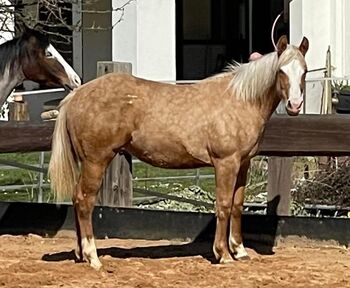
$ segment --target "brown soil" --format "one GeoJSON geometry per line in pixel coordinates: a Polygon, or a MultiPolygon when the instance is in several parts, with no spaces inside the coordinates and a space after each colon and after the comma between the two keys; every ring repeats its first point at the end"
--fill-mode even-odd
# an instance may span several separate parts
{"type": "Polygon", "coordinates": [[[89,267],[87,263],[75,263],[72,250],[75,245],[74,239],[68,238],[43,238],[34,235],[24,236],[0,236],[0,286],[13,287],[151,287],[281,287],[350,287],[350,250],[333,244],[306,241],[302,239],[282,242],[275,249],[273,255],[262,255],[249,248],[252,261],[238,262],[225,266],[211,263],[210,256],[210,244],[206,243],[187,244],[178,242],[110,239],[97,241],[100,257],[104,267],[101,271],[95,271],[89,267]]]}

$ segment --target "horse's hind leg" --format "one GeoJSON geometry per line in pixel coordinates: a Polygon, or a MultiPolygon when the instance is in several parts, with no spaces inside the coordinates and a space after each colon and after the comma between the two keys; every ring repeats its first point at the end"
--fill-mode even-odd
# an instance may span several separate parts
{"type": "Polygon", "coordinates": [[[96,199],[97,194],[101,184],[103,174],[106,166],[103,164],[98,164],[87,161],[83,161],[82,164],[81,175],[73,197],[73,202],[75,211],[78,243],[80,257],[88,261],[93,268],[98,269],[102,266],[101,262],[99,261],[93,235],[92,218],[92,214],[96,199]]]}
{"type": "Polygon", "coordinates": [[[229,245],[230,249],[234,256],[238,260],[248,260],[249,258],[248,254],[245,249],[243,245],[241,229],[241,217],[243,209],[244,198],[244,194],[247,176],[247,174],[249,167],[250,161],[246,161],[248,162],[243,163],[240,169],[234,191],[233,205],[231,211],[230,233],[229,240],[229,245]]]}

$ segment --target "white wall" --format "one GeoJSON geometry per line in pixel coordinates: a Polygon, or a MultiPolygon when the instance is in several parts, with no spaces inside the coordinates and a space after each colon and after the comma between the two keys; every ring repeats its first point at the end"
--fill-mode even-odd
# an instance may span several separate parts
{"type": "Polygon", "coordinates": [[[332,12],[331,15],[331,33],[330,37],[331,41],[331,48],[334,52],[332,54],[332,63],[335,67],[333,74],[337,77],[345,77],[350,78],[350,19],[349,15],[350,11],[350,0],[329,0],[331,3],[332,12]]]}
{"type": "MultiPolygon", "coordinates": [[[[125,13],[122,21],[115,26],[113,30],[113,45],[112,52],[113,61],[131,62],[133,67],[133,74],[139,77],[155,80],[176,80],[176,50],[175,1],[171,0],[138,0],[125,7],[125,13]]],[[[127,0],[113,0],[112,4],[114,8],[119,7],[124,4],[127,0]]],[[[115,23],[120,18],[120,12],[113,12],[112,23],[115,23]]]]}
{"type": "MultiPolygon", "coordinates": [[[[121,22],[117,23],[121,16],[121,12],[113,12],[112,17],[112,25],[116,25],[115,26],[112,31],[112,57],[113,61],[130,62],[132,63],[133,75],[137,70],[137,20],[136,22],[137,14],[137,6],[135,1],[129,5],[125,9],[125,13],[121,22]]],[[[112,0],[112,5],[113,9],[121,6],[125,4],[126,0],[112,0]]]]}
{"type": "MultiPolygon", "coordinates": [[[[332,73],[334,77],[350,78],[350,17],[347,15],[350,10],[350,0],[293,0],[290,4],[290,42],[298,46],[303,36],[305,36],[309,39],[310,45],[306,58],[309,70],[325,67],[326,59],[326,54],[329,44],[331,49],[331,62],[335,69],[332,73]]],[[[319,113],[321,100],[322,86],[322,82],[307,82],[306,93],[306,113],[319,113]]],[[[307,74],[307,80],[311,78],[318,78],[323,76],[323,72],[315,72],[307,74]]]]}

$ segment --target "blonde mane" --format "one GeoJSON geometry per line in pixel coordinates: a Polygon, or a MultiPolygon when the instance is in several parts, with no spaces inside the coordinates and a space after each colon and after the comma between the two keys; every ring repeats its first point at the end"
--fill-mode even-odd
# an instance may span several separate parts
{"type": "Polygon", "coordinates": [[[265,95],[267,90],[276,82],[276,74],[282,66],[290,63],[295,57],[304,61],[302,55],[297,47],[290,45],[278,58],[277,52],[273,52],[265,55],[259,59],[245,64],[233,63],[228,68],[229,71],[233,72],[233,77],[229,84],[228,89],[231,89],[233,95],[240,100],[249,101],[254,101],[258,100],[265,95]]]}

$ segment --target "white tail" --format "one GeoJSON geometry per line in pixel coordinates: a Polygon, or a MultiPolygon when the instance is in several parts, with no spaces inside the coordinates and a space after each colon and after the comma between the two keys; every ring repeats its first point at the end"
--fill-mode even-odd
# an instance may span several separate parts
{"type": "Polygon", "coordinates": [[[62,201],[68,198],[71,199],[78,180],[79,170],[78,162],[75,156],[69,135],[67,129],[67,104],[71,101],[69,101],[75,93],[73,92],[64,99],[61,103],[58,118],[57,118],[53,135],[52,146],[52,152],[48,172],[51,183],[51,188],[55,195],[56,201],[62,201]]]}

